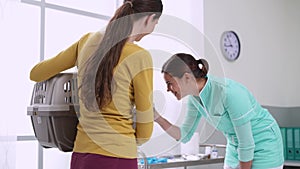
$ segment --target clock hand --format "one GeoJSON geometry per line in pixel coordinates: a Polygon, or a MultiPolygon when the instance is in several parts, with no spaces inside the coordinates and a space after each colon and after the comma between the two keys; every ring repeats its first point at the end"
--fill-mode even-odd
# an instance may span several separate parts
{"type": "Polygon", "coordinates": [[[228,38],[228,40],[231,46],[232,46],[231,39],[232,38],[228,38]]]}
{"type": "Polygon", "coordinates": [[[230,42],[229,46],[228,44],[224,44],[225,47],[233,47],[233,46],[230,42]]]}

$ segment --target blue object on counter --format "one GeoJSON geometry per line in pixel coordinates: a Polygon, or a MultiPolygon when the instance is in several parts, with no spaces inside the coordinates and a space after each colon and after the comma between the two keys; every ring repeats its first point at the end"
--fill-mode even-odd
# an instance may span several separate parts
{"type": "MultiPolygon", "coordinates": [[[[162,158],[152,157],[148,157],[147,159],[147,163],[150,164],[166,163],[167,163],[168,158],[167,160],[167,158],[162,158]]],[[[140,164],[144,164],[144,159],[140,159],[139,162],[140,164]]]]}

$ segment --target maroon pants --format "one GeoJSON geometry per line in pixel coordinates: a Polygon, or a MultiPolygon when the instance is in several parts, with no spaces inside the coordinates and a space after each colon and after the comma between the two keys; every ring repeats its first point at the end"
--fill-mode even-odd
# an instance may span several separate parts
{"type": "Polygon", "coordinates": [[[71,164],[71,169],[138,169],[137,163],[137,159],[129,159],[112,157],[95,154],[83,153],[78,153],[74,152],[72,153],[71,164]]]}

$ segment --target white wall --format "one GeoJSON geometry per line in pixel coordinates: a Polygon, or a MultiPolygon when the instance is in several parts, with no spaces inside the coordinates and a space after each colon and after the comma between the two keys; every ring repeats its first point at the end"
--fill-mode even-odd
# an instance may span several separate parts
{"type": "MultiPolygon", "coordinates": [[[[300,37],[300,0],[254,0],[250,1],[244,0],[228,0],[224,1],[214,0],[204,0],[204,30],[205,34],[215,47],[216,51],[219,55],[223,66],[225,75],[243,83],[253,92],[261,104],[280,106],[300,106],[300,97],[299,93],[300,79],[298,74],[300,70],[299,64],[300,60],[299,51],[300,45],[299,41],[300,37]],[[233,30],[237,32],[240,37],[242,49],[240,57],[236,62],[232,63],[227,62],[221,55],[219,46],[221,33],[226,30],[233,30]]],[[[206,48],[206,55],[211,52],[211,48],[206,48]]]]}

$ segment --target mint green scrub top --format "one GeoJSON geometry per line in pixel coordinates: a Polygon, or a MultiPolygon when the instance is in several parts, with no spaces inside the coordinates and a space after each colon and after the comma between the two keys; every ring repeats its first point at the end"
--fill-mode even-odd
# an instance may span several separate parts
{"type": "Polygon", "coordinates": [[[239,161],[245,162],[253,160],[252,163],[252,169],[263,169],[281,166],[284,162],[283,145],[281,134],[278,124],[269,112],[260,105],[249,91],[242,84],[226,78],[220,78],[208,75],[206,84],[198,96],[189,96],[188,101],[188,111],[184,121],[180,128],[181,130],[181,141],[185,143],[190,140],[198,125],[201,117],[205,118],[207,122],[223,133],[227,140],[225,160],[225,164],[235,169],[239,164],[239,161]]]}

